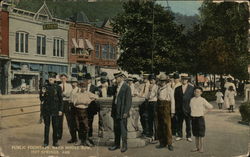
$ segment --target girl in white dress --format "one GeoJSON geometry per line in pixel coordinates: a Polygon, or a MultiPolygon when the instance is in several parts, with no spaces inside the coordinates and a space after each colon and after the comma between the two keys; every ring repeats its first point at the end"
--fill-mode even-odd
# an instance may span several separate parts
{"type": "Polygon", "coordinates": [[[218,105],[219,109],[222,109],[222,104],[224,103],[223,96],[224,96],[222,92],[220,91],[222,90],[219,90],[217,91],[215,96],[217,97],[216,101],[218,105]]]}
{"type": "Polygon", "coordinates": [[[225,95],[225,102],[228,106],[227,107],[229,111],[230,112],[234,112],[235,102],[236,91],[235,91],[233,86],[231,86],[227,89],[229,90],[226,90],[225,95]]]}

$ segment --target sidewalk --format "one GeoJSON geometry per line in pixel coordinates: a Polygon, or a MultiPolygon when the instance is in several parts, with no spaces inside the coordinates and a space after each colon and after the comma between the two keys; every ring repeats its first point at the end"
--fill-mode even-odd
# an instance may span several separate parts
{"type": "MultiPolygon", "coordinates": [[[[242,119],[237,109],[235,113],[229,113],[225,110],[219,110],[214,102],[212,102],[215,108],[212,112],[207,113],[206,118],[205,152],[203,154],[197,153],[191,153],[190,150],[195,146],[194,142],[190,143],[185,140],[173,143],[175,151],[171,152],[166,149],[160,149],[162,150],[155,149],[156,144],[151,144],[141,148],[132,148],[123,154],[119,150],[112,152],[105,146],[97,146],[92,148],[84,147],[77,147],[66,143],[70,138],[65,119],[64,128],[64,133],[63,138],[60,142],[61,146],[57,148],[51,147],[52,141],[50,141],[50,147],[45,149],[41,147],[43,140],[43,134],[44,124],[36,124],[40,114],[34,114],[19,116],[16,117],[16,121],[21,124],[14,127],[2,129],[0,130],[1,138],[1,147],[4,154],[10,157],[167,157],[165,156],[174,157],[231,157],[246,154],[248,150],[248,145],[250,142],[250,130],[249,126],[242,125],[237,122],[242,119]]],[[[98,122],[95,116],[94,127],[94,136],[97,136],[97,128],[98,122]]],[[[3,121],[1,120],[2,125],[9,123],[8,118],[3,121]]],[[[50,138],[52,138],[52,128],[51,130],[50,138]]]]}

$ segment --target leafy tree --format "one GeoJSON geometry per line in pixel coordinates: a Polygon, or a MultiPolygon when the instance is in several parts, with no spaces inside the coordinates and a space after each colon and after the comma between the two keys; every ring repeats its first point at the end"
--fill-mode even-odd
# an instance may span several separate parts
{"type": "Polygon", "coordinates": [[[153,1],[129,1],[123,4],[124,12],[118,14],[113,20],[113,30],[121,35],[120,42],[120,48],[124,51],[121,55],[118,61],[119,66],[130,73],[139,73],[142,71],[148,72],[152,72],[156,73],[160,71],[171,72],[179,69],[183,66],[181,62],[182,58],[181,51],[182,53],[182,41],[184,40],[184,36],[182,35],[183,27],[178,25],[174,22],[174,17],[172,12],[168,10],[164,10],[164,8],[153,1]]]}
{"type": "Polygon", "coordinates": [[[249,16],[249,12],[247,3],[224,2],[218,4],[214,3],[210,0],[206,0],[200,9],[201,13],[201,28],[205,39],[201,47],[205,52],[210,54],[217,53],[216,51],[223,54],[224,58],[225,63],[221,66],[222,62],[217,62],[218,58],[215,57],[215,61],[214,64],[209,64],[213,62],[207,58],[204,60],[207,61],[206,65],[208,65],[206,72],[212,72],[218,74],[224,73],[225,74],[230,74],[240,79],[247,78],[247,65],[250,61],[249,59],[248,42],[248,33],[249,25],[248,20],[249,16]],[[211,48],[213,44],[216,52],[211,53],[212,49],[211,48]],[[220,43],[211,42],[211,39],[216,41],[220,43]],[[221,47],[216,47],[216,44],[220,44],[221,47]],[[223,69],[217,68],[215,67],[223,67],[223,69]],[[223,43],[227,48],[223,47],[223,43]]]}

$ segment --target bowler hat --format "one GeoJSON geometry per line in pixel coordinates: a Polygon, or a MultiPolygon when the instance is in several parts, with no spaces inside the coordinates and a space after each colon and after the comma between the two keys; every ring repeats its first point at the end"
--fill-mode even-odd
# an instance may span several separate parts
{"type": "Polygon", "coordinates": [[[91,76],[90,73],[86,73],[85,78],[85,79],[90,80],[93,78],[91,76]]]}
{"type": "Polygon", "coordinates": [[[174,73],[173,76],[174,79],[179,79],[180,77],[178,73],[174,73]]]}
{"type": "Polygon", "coordinates": [[[188,76],[184,75],[186,76],[181,76],[182,81],[183,80],[187,80],[191,78],[187,75],[188,76]]]}
{"type": "Polygon", "coordinates": [[[102,82],[100,83],[104,83],[107,82],[107,78],[105,77],[101,77],[100,81],[102,82]]]}
{"type": "Polygon", "coordinates": [[[52,78],[56,78],[57,74],[56,72],[48,72],[49,76],[47,77],[52,78]]]}
{"type": "Polygon", "coordinates": [[[148,77],[148,80],[155,80],[156,78],[154,74],[150,74],[148,77]]]}
{"type": "Polygon", "coordinates": [[[108,75],[107,72],[101,72],[100,76],[102,77],[103,76],[107,76],[108,75]]]}

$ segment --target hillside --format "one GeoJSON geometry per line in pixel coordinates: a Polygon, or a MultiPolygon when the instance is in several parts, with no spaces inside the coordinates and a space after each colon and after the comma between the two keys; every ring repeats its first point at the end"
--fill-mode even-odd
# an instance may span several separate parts
{"type": "MultiPolygon", "coordinates": [[[[104,0],[90,3],[85,0],[52,0],[47,0],[46,2],[53,16],[59,18],[63,19],[67,19],[76,13],[82,12],[83,11],[87,16],[89,20],[90,21],[94,22],[103,21],[108,18],[112,18],[113,17],[120,12],[122,12],[122,4],[123,3],[118,0],[114,1],[110,0],[104,0]]],[[[185,26],[185,31],[186,31],[191,28],[191,27],[193,23],[198,21],[198,16],[189,16],[183,15],[179,13],[174,13],[175,19],[178,24],[181,24],[185,26]]],[[[35,12],[40,8],[43,3],[43,1],[39,0],[21,0],[17,5],[17,7],[23,9],[35,12]]]]}

